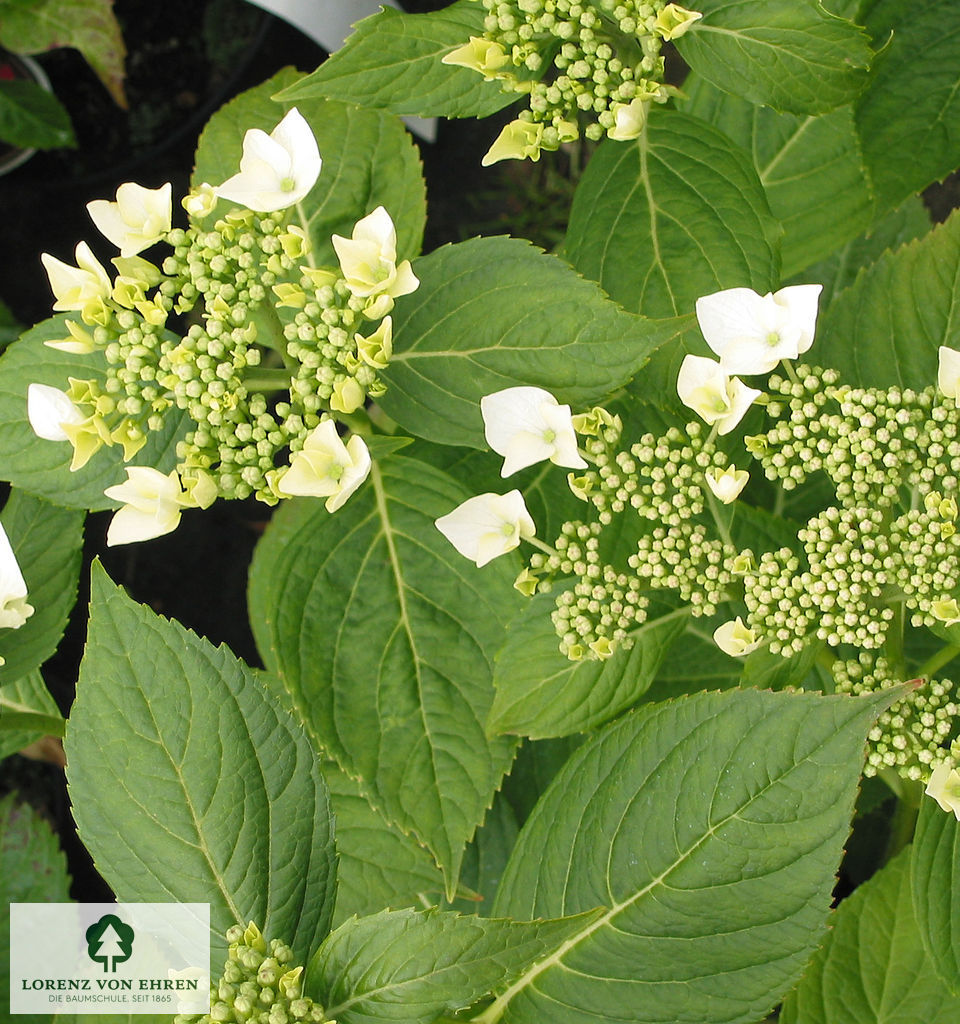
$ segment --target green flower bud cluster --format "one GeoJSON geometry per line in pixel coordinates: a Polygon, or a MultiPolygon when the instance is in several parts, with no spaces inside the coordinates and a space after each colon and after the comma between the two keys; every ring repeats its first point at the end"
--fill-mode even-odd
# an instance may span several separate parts
{"type": "MultiPolygon", "coordinates": [[[[893,769],[905,778],[927,783],[934,768],[945,763],[954,768],[960,758],[956,734],[956,722],[960,707],[955,700],[955,685],[949,680],[932,680],[915,689],[880,715],[877,722],[868,735],[868,751],[864,772],[865,776],[873,776],[883,769],[893,769]]],[[[878,691],[897,684],[890,674],[890,669],[886,660],[863,652],[857,660],[835,661],[832,667],[838,693],[857,695],[878,691]]]]}
{"type": "Polygon", "coordinates": [[[555,542],[555,554],[534,553],[526,577],[530,581],[537,580],[536,588],[543,592],[550,591],[555,576],[578,578],[573,587],[558,594],[552,620],[560,642],[560,651],[571,660],[579,660],[590,655],[602,659],[609,657],[618,646],[628,647],[632,644],[627,631],[645,621],[647,604],[638,577],[619,572],[602,561],[599,549],[602,526],[597,523],[566,522],[555,542]]]}
{"type": "Polygon", "coordinates": [[[656,31],[658,17],[667,5],[666,0],[482,0],[486,13],[483,38],[498,45],[507,56],[509,65],[519,70],[519,78],[505,69],[496,73],[505,90],[529,94],[528,108],[519,115],[521,121],[542,126],[538,149],[555,151],[561,143],[578,137],[581,116],[588,120],[583,134],[596,141],[615,128],[617,110],[638,98],[663,102],[669,97],[663,82],[664,62],[660,53],[664,37],[656,31]],[[545,80],[530,82],[530,73],[542,76],[545,80]]]}
{"type": "Polygon", "coordinates": [[[374,333],[369,323],[383,318],[393,305],[388,296],[358,297],[352,293],[339,269],[316,269],[304,264],[311,246],[302,230],[286,223],[286,214],[264,215],[237,209],[217,220],[211,231],[197,225],[169,231],[165,239],[174,249],[159,269],[141,258],[116,261],[121,272],[103,322],[91,335],[94,346],[103,350],[107,364],[106,383],[75,382],[69,395],[81,411],[94,417],[103,444],[123,443],[127,460],[143,445],[149,432],[161,429],[173,407],[183,411],[194,423],[177,446],[180,474],[188,478],[203,469],[224,499],[254,496],[271,505],[281,497],[275,487],[277,465],[300,448],[325,411],[349,413],[361,407],[367,396],[383,394],[384,386],[376,371],[386,366],[392,348],[389,319],[374,333]],[[183,314],[193,321],[181,338],[164,329],[170,314],[183,314]],[[278,337],[268,337],[263,326],[272,326],[278,337]],[[278,403],[267,396],[281,391],[278,403]]]}
{"type": "Polygon", "coordinates": [[[747,439],[747,447],[762,464],[767,476],[789,491],[814,472],[822,470],[833,483],[838,503],[846,507],[873,505],[886,508],[902,500],[909,507],[912,488],[922,496],[935,487],[954,492],[960,480],[960,425],[953,400],[939,395],[933,386],[920,391],[898,388],[852,388],[839,384],[837,371],[805,366],[796,367],[797,381],[772,376],[768,386],[775,397],[767,406],[767,414],[778,422],[765,434],[747,439]]]}
{"type": "Polygon", "coordinates": [[[785,656],[798,652],[813,635],[835,647],[844,642],[866,650],[881,646],[895,611],[886,603],[891,582],[894,550],[882,511],[874,507],[828,508],[810,519],[797,533],[803,548],[803,559],[787,547],[762,555],[756,569],[747,571],[743,577],[749,625],[770,640],[770,650],[785,656]]]}
{"type": "Polygon", "coordinates": [[[582,419],[577,425],[585,452],[594,465],[581,475],[568,477],[572,491],[597,509],[597,523],[566,522],[555,544],[556,556],[535,554],[516,585],[526,593],[549,591],[556,576],[577,577],[573,587],[559,594],[553,620],[563,653],[574,660],[587,656],[606,657],[615,646],[630,645],[629,630],[646,620],[648,589],[674,589],[696,615],[714,615],[735,579],[738,551],[727,541],[710,535],[712,520],[704,516],[708,490],[704,475],[710,468],[725,469],[729,458],[704,437],[702,425],[692,422],[683,429],[671,428],[660,437],[647,433],[627,451],[616,451],[623,425],[617,417],[595,415],[589,423],[582,419]],[[628,557],[628,573],[603,563],[599,550],[602,533],[618,519],[617,535],[620,540],[627,531],[636,538],[636,551],[628,557]]]}
{"type": "Polygon", "coordinates": [[[301,982],[302,966],[292,967],[293,951],[277,939],[267,942],[255,924],[251,923],[245,929],[239,925],[231,928],[225,935],[230,944],[222,978],[215,984],[211,983],[210,1012],[202,1015],[179,1015],[174,1018],[175,1024],[294,1024],[299,1021],[308,1024],[330,1024],[322,1008],[302,994],[301,982]]]}

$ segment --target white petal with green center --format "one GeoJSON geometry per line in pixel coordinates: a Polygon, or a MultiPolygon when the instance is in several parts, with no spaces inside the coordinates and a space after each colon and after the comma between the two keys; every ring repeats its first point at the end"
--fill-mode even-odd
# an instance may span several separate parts
{"type": "Polygon", "coordinates": [[[137,542],[161,536],[171,532],[179,525],[185,496],[175,469],[166,475],[150,467],[127,467],[128,480],[124,483],[107,488],[104,493],[112,499],[123,503],[123,507],[116,512],[108,528],[107,546],[137,542]]]}
{"type": "Polygon", "coordinates": [[[696,312],[701,331],[708,345],[719,357],[726,374],[757,374],[771,372],[781,360],[794,359],[809,349],[813,342],[821,285],[797,285],[762,296],[747,288],[728,289],[696,300],[696,312]]]}
{"type": "Polygon", "coordinates": [[[517,547],[521,540],[535,536],[535,525],[527,510],[519,490],[514,490],[502,495],[487,493],[468,499],[450,513],[436,520],[436,526],[462,555],[472,560],[480,567],[497,557],[517,547]]]}
{"type": "Polygon", "coordinates": [[[313,132],[295,106],[286,115],[269,135],[259,129],[250,129],[245,133],[239,172],[214,189],[216,195],[258,212],[272,212],[290,207],[301,201],[312,188],[320,173],[322,162],[313,132]]]}
{"type": "Polygon", "coordinates": [[[548,460],[559,466],[577,469],[587,468],[587,464],[579,454],[570,407],[559,404],[552,394],[542,388],[520,386],[506,389],[483,397],[480,404],[485,428],[485,437],[492,450],[505,457],[500,476],[506,477],[537,462],[548,460]]]}
{"type": "Polygon", "coordinates": [[[149,189],[132,182],[120,184],[116,194],[116,201],[96,200],[87,203],[87,209],[98,230],[119,249],[122,257],[131,257],[158,241],[170,230],[172,215],[172,187],[169,182],[157,189],[149,189]]]}

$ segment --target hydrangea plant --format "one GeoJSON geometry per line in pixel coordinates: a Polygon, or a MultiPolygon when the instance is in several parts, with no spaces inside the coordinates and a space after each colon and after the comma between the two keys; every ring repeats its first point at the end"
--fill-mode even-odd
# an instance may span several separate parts
{"type": "Polygon", "coordinates": [[[704,0],[696,10],[652,0],[461,0],[429,15],[386,10],[359,23],[346,46],[309,75],[286,71],[217,112],[201,137],[189,194],[128,184],[87,206],[100,237],[43,257],[55,311],[0,357],[0,467],[11,486],[0,533],[0,655],[1,754],[45,733],[62,734],[77,831],[120,899],[209,903],[214,970],[208,1020],[518,1024],[951,1021],[960,1016],[957,855],[960,844],[960,496],[960,341],[956,321],[960,219],[933,225],[917,194],[960,166],[960,11],[951,3],[704,0]],[[52,710],[38,670],[54,650],[74,602],[84,513],[113,508],[103,545],[148,543],[220,501],[250,498],[274,509],[248,572],[248,607],[262,665],[252,667],[128,596],[93,564],[85,651],[68,720],[52,710]],[[556,254],[511,236],[477,237],[420,254],[426,207],[419,158],[397,115],[490,117],[510,104],[483,164],[588,155],[556,254]]]}

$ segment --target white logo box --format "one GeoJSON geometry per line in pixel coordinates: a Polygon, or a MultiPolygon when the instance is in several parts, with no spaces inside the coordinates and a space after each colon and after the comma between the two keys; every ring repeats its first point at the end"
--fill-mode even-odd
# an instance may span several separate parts
{"type": "Polygon", "coordinates": [[[10,905],[10,1013],[139,1014],[208,1013],[210,977],[209,904],[103,903],[15,903],[10,905]]]}

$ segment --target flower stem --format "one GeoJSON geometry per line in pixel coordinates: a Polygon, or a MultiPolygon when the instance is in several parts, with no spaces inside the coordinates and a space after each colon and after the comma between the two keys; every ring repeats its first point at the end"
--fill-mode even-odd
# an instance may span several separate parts
{"type": "Polygon", "coordinates": [[[898,794],[898,800],[891,824],[891,832],[885,854],[885,862],[890,860],[912,841],[915,829],[924,787],[920,781],[901,780],[901,788],[898,794]]]}
{"type": "Polygon", "coordinates": [[[957,656],[960,652],[960,644],[947,644],[923,663],[916,669],[916,676],[923,678],[929,678],[941,668],[947,664],[957,656]]]}
{"type": "Polygon", "coordinates": [[[894,678],[905,679],[907,674],[904,651],[905,604],[901,601],[892,603],[894,614],[887,632],[884,644],[894,678]]]}
{"type": "Polygon", "coordinates": [[[792,364],[789,360],[782,360],[782,365],[788,378],[795,384],[799,384],[800,382],[799,378],[792,364]]]}
{"type": "Polygon", "coordinates": [[[247,373],[244,377],[244,385],[249,391],[270,392],[288,389],[290,385],[291,377],[289,370],[282,368],[261,368],[247,373]]]}
{"type": "Polygon", "coordinates": [[[525,541],[548,555],[553,556],[560,557],[559,553],[555,548],[534,536],[532,537],[524,538],[525,541]]]}

